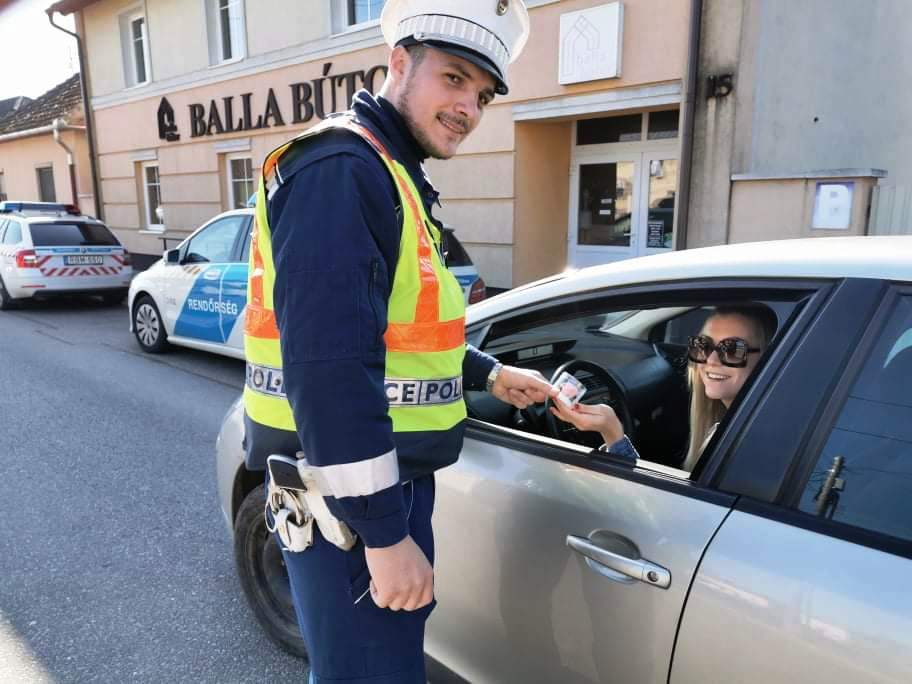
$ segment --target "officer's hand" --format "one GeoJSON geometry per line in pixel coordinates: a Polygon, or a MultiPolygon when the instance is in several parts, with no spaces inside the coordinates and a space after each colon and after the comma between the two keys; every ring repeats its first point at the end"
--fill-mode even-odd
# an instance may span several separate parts
{"type": "Polygon", "coordinates": [[[374,603],[379,607],[397,611],[401,609],[411,611],[427,605],[433,600],[433,569],[424,553],[411,537],[407,536],[395,545],[389,547],[365,549],[366,560],[372,578],[371,585],[371,593],[374,603]]]}
{"type": "Polygon", "coordinates": [[[524,409],[533,404],[543,402],[549,394],[553,398],[557,396],[557,390],[551,386],[539,372],[510,366],[503,366],[494,383],[491,392],[495,397],[520,409],[524,409]]]}

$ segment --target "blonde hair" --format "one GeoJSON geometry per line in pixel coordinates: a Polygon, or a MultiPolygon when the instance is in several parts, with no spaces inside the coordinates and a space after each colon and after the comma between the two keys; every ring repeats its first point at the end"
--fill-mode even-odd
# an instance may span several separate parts
{"type": "MultiPolygon", "coordinates": [[[[687,455],[682,466],[683,470],[692,471],[696,465],[707,443],[715,431],[715,427],[725,415],[726,409],[722,401],[707,397],[704,385],[695,363],[688,362],[688,385],[691,391],[690,414],[690,435],[687,455]]],[[[717,307],[705,321],[701,334],[705,331],[706,327],[713,318],[721,316],[740,316],[752,326],[757,344],[761,350],[765,350],[777,328],[775,314],[765,307],[753,306],[717,307]]]]}

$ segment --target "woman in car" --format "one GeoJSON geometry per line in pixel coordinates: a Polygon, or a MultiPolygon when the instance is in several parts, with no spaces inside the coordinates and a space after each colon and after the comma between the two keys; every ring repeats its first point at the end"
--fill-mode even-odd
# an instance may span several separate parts
{"type": "MultiPolygon", "coordinates": [[[[689,339],[687,352],[689,361],[688,382],[691,389],[690,423],[691,429],[687,454],[681,467],[688,472],[692,470],[721,420],[757,364],[776,329],[775,315],[768,308],[755,306],[718,307],[707,319],[700,334],[689,339]]],[[[604,404],[595,405],[577,404],[570,408],[560,402],[554,402],[551,411],[555,416],[582,431],[598,431],[606,442],[600,449],[616,455],[639,457],[628,436],[624,434],[622,424],[611,407],[604,404]]]]}

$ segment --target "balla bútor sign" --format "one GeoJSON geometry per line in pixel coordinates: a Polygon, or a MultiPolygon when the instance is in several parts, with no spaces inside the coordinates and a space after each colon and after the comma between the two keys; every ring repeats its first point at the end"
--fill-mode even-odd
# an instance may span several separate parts
{"type": "MultiPolygon", "coordinates": [[[[331,73],[332,63],[325,63],[319,78],[289,84],[288,91],[282,96],[270,87],[265,95],[257,95],[251,92],[211,99],[208,103],[203,102],[189,103],[188,108],[190,137],[194,138],[261,129],[309,122],[315,117],[322,120],[332,113],[349,107],[356,91],[363,87],[373,94],[385,77],[387,66],[378,65],[366,70],[351,71],[335,75],[331,73]]],[[[181,136],[174,110],[166,98],[162,97],[157,113],[159,138],[170,142],[179,140],[181,136]]]]}

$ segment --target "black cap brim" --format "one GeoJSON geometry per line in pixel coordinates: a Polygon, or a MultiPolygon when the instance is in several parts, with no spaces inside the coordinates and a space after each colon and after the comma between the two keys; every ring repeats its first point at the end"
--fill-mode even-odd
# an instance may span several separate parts
{"type": "Polygon", "coordinates": [[[492,62],[479,53],[457,45],[436,40],[418,41],[413,37],[408,37],[398,41],[397,46],[407,47],[419,44],[427,46],[466,60],[490,74],[495,79],[495,92],[499,95],[507,95],[509,91],[504,76],[492,62]]]}

